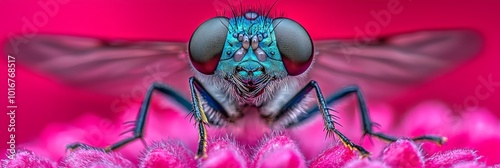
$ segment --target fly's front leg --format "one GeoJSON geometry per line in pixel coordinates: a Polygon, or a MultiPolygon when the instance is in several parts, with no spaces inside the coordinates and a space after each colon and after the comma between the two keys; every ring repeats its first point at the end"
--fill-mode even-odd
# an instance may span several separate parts
{"type": "MultiPolygon", "coordinates": [[[[325,129],[327,132],[327,134],[336,134],[340,139],[343,143],[345,145],[352,149],[357,150],[363,156],[369,155],[369,152],[362,147],[354,143],[339,131],[335,127],[335,122],[332,117],[333,116],[330,112],[319,86],[315,81],[311,81],[302,89],[287,103],[283,106],[279,112],[275,117],[273,121],[278,121],[282,119],[288,115],[291,110],[299,104],[312,89],[314,89],[316,94],[317,101],[319,109],[318,109],[322,116],[324,123],[325,129]]],[[[284,126],[289,126],[296,122],[294,122],[284,126]]]]}
{"type": "Polygon", "coordinates": [[[211,124],[212,125],[216,125],[216,123],[212,122],[211,118],[207,118],[205,110],[203,109],[203,105],[201,101],[200,96],[201,95],[207,104],[212,108],[214,112],[221,114],[222,118],[227,121],[229,115],[228,114],[219,102],[214,99],[206,90],[202,84],[195,77],[190,77],[189,80],[191,94],[193,105],[193,114],[198,126],[199,132],[199,139],[197,152],[195,158],[201,158],[199,157],[207,158],[206,152],[207,153],[206,147],[207,145],[207,133],[205,125],[211,124]]]}
{"type": "Polygon", "coordinates": [[[136,120],[134,129],[129,131],[133,131],[133,136],[117,142],[105,148],[92,147],[83,143],[74,143],[67,146],[68,149],[84,148],[89,149],[99,149],[108,152],[119,148],[135,140],[141,139],[145,146],[146,144],[143,138],[144,136],[144,130],[150,103],[153,91],[157,90],[176,101],[189,111],[193,111],[193,115],[196,120],[199,131],[199,136],[200,138],[196,158],[202,157],[206,157],[206,150],[207,134],[205,124],[217,125],[212,118],[207,118],[201,102],[200,95],[202,96],[205,101],[213,110],[221,115],[223,120],[227,120],[228,114],[220,104],[210,95],[199,81],[192,76],[189,81],[192,99],[192,103],[187,100],[182,96],[169,87],[159,83],[154,83],[148,90],[142,103],[136,120]],[[199,95],[196,91],[200,93],[199,95]]]}
{"type": "MultiPolygon", "coordinates": [[[[397,140],[399,138],[380,133],[374,132],[372,128],[375,123],[371,120],[365,100],[361,91],[358,86],[349,86],[340,90],[327,100],[328,103],[332,103],[344,98],[352,94],[355,94],[357,98],[358,103],[360,110],[362,122],[362,125],[364,133],[363,136],[367,135],[371,135],[386,141],[393,142],[397,140]]],[[[445,142],[446,141],[446,137],[435,136],[427,135],[416,137],[411,139],[415,141],[426,140],[428,140],[433,141],[439,144],[441,144],[445,142]]]]}
{"type": "MultiPolygon", "coordinates": [[[[130,130],[125,132],[133,131],[133,136],[122,140],[102,149],[107,152],[112,151],[121,147],[135,140],[140,139],[146,147],[147,145],[144,139],[144,130],[150,103],[152,95],[155,90],[167,96],[172,98],[186,109],[190,111],[192,107],[190,102],[178,93],[169,87],[165,85],[158,83],[153,83],[147,91],[143,101],[140,108],[138,115],[134,124],[134,128],[130,130]]],[[[74,143],[67,146],[68,149],[87,148],[99,149],[101,148],[94,147],[81,143],[74,143]]]]}
{"type": "MultiPolygon", "coordinates": [[[[371,120],[365,100],[361,91],[357,86],[348,86],[335,93],[329,97],[326,101],[327,104],[331,104],[336,102],[352,94],[356,95],[361,114],[362,126],[364,132],[363,136],[368,135],[374,136],[381,139],[386,141],[393,142],[399,138],[383,134],[384,133],[378,133],[373,131],[373,126],[377,124],[371,120]]],[[[293,122],[288,124],[287,126],[292,126],[301,123],[309,118],[313,116],[319,111],[321,111],[321,107],[316,107],[297,117],[297,119],[293,122]]],[[[415,141],[426,140],[434,141],[439,144],[445,143],[446,139],[445,137],[426,135],[417,137],[411,139],[415,141]]]]}

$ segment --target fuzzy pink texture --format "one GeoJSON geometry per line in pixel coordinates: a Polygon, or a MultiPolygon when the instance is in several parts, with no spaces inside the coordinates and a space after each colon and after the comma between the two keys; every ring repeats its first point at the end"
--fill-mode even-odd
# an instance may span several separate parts
{"type": "Polygon", "coordinates": [[[59,167],[70,168],[80,168],[84,167],[93,168],[102,168],[107,167],[105,168],[116,167],[130,167],[128,168],[136,167],[132,162],[124,158],[118,153],[113,152],[109,153],[105,153],[101,150],[87,149],[76,149],[75,151],[71,152],[66,156],[60,160],[59,167]]]}
{"type": "Polygon", "coordinates": [[[194,154],[181,143],[173,141],[160,141],[154,142],[148,148],[141,158],[140,165],[139,167],[144,168],[166,167],[175,168],[192,167],[196,167],[197,163],[194,160],[194,154]]]}
{"type": "Polygon", "coordinates": [[[446,167],[450,167],[454,164],[462,162],[474,162],[479,158],[475,151],[471,150],[461,149],[457,149],[459,150],[446,151],[442,153],[434,155],[426,159],[426,165],[430,167],[440,167],[438,166],[446,167]]]}
{"type": "Polygon", "coordinates": [[[399,140],[395,142],[388,145],[383,151],[381,159],[390,166],[392,167],[411,168],[420,168],[424,167],[424,159],[418,148],[415,145],[415,144],[407,140],[399,140]]]}
{"type": "MultiPolygon", "coordinates": [[[[273,135],[266,138],[253,136],[243,140],[239,135],[259,135],[252,132],[258,128],[256,132],[261,131],[259,127],[240,130],[239,134],[232,135],[213,127],[208,128],[209,142],[207,148],[210,157],[197,161],[189,159],[197,149],[197,130],[187,116],[174,106],[166,106],[161,108],[153,106],[149,115],[146,130],[146,141],[166,139],[165,142],[149,144],[146,153],[144,145],[139,141],[134,142],[116,151],[136,165],[142,166],[168,164],[172,162],[190,165],[196,164],[205,167],[215,167],[230,162],[237,167],[256,166],[264,167],[287,161],[292,161],[289,167],[303,167],[304,163],[312,167],[323,167],[327,165],[348,165],[352,167],[359,165],[377,165],[381,167],[393,165],[408,166],[435,165],[454,165],[459,162],[466,165],[470,162],[481,164],[490,165],[500,162],[500,155],[496,155],[497,151],[494,147],[500,140],[500,126],[498,120],[487,111],[483,109],[474,110],[457,115],[453,113],[445,106],[436,102],[424,102],[400,118],[395,116],[395,112],[386,106],[371,106],[371,115],[374,121],[382,125],[380,129],[375,130],[391,135],[402,135],[413,137],[425,134],[443,135],[448,137],[448,142],[440,147],[434,143],[428,142],[418,142],[416,147],[412,144],[398,142],[388,145],[384,142],[374,138],[371,144],[366,137],[363,142],[358,141],[362,134],[358,117],[350,115],[348,110],[339,114],[341,118],[339,122],[345,126],[337,128],[355,142],[368,149],[376,160],[368,162],[363,160],[359,160],[358,154],[349,150],[341,145],[332,145],[336,142],[331,138],[325,138],[321,118],[318,117],[300,127],[290,130],[285,134],[273,135]],[[168,153],[174,151],[180,153],[168,153]],[[397,155],[389,153],[401,153],[397,155]],[[227,139],[228,134],[232,137],[227,139]]],[[[52,160],[57,160],[66,155],[64,145],[74,142],[82,142],[90,145],[103,147],[130,136],[126,134],[120,137],[119,133],[129,129],[123,128],[122,122],[134,120],[139,106],[126,110],[118,119],[106,119],[93,115],[84,115],[77,120],[66,123],[56,123],[49,126],[45,129],[38,140],[31,143],[18,145],[24,147],[52,160]]]]}
{"type": "Polygon", "coordinates": [[[276,135],[265,139],[258,149],[258,150],[253,159],[254,163],[254,167],[261,168],[271,168],[275,167],[292,168],[302,168],[306,167],[306,163],[305,159],[303,155],[300,151],[296,142],[289,137],[284,135],[276,135]]]}
{"type": "Polygon", "coordinates": [[[370,161],[366,159],[362,159],[358,160],[354,160],[350,162],[345,165],[344,164],[344,168],[379,168],[390,168],[385,163],[378,161],[370,161]]]}
{"type": "Polygon", "coordinates": [[[359,153],[353,150],[351,150],[347,147],[340,143],[337,143],[337,144],[331,147],[324,151],[310,162],[310,166],[311,165],[315,167],[340,167],[348,162],[352,160],[358,159],[360,157],[359,153]]]}
{"type": "MultiPolygon", "coordinates": [[[[225,167],[246,168],[244,167],[267,168],[275,167],[294,168],[301,168],[310,167],[314,168],[331,167],[336,167],[359,168],[365,167],[384,168],[395,167],[393,168],[418,167],[436,168],[445,167],[468,168],[487,168],[486,163],[478,161],[479,156],[473,151],[460,149],[438,153],[428,157],[424,157],[422,150],[411,140],[401,139],[386,146],[380,156],[359,157],[357,153],[344,146],[342,143],[338,143],[325,151],[316,158],[307,162],[302,155],[295,141],[288,136],[281,134],[277,134],[264,139],[260,145],[254,150],[245,149],[237,144],[235,140],[231,138],[222,138],[211,141],[212,145],[208,146],[208,157],[195,160],[193,153],[182,145],[180,142],[168,141],[163,141],[155,142],[151,144],[141,158],[141,162],[138,167],[144,168],[161,167],[171,167],[175,168],[188,167],[201,167],[206,168],[225,167]],[[253,152],[253,157],[247,156],[253,152]]],[[[118,167],[137,167],[118,153],[105,153],[101,150],[87,149],[78,149],[69,154],[60,161],[58,167],[65,167],[69,168],[75,167],[107,168],[118,167]]],[[[14,160],[2,160],[2,167],[36,167],[49,168],[56,167],[56,163],[28,151],[23,151],[18,154],[14,160]]]]}
{"type": "Polygon", "coordinates": [[[412,137],[428,133],[446,136],[448,139],[447,143],[441,146],[428,142],[423,142],[422,147],[428,155],[447,150],[457,149],[458,148],[473,149],[477,151],[478,155],[485,156],[480,159],[491,165],[492,164],[500,162],[500,155],[497,154],[499,148],[495,148],[500,140],[500,120],[493,116],[493,114],[485,109],[480,108],[464,112],[458,115],[453,113],[446,107],[440,103],[432,102],[420,104],[406,115],[405,116],[399,130],[396,131],[412,137]]]}
{"type": "Polygon", "coordinates": [[[477,161],[479,157],[474,151],[458,149],[457,150],[447,151],[443,153],[438,153],[429,157],[424,157],[423,152],[420,148],[418,148],[414,142],[406,139],[401,139],[386,146],[380,156],[367,158],[352,158],[353,155],[348,151],[338,145],[325,151],[321,156],[329,155],[329,159],[322,160],[322,163],[315,160],[308,166],[313,167],[347,167],[351,168],[374,167],[386,168],[390,167],[401,168],[412,168],[425,167],[429,168],[452,167],[468,167],[481,166],[486,167],[484,163],[477,161]],[[339,164],[338,159],[346,156],[346,152],[348,156],[347,163],[346,162],[339,164]]]}
{"type": "Polygon", "coordinates": [[[22,168],[29,167],[48,168],[56,168],[57,163],[41,156],[37,155],[33,152],[25,150],[18,150],[13,160],[7,159],[2,160],[1,165],[4,168],[22,168]]]}
{"type": "Polygon", "coordinates": [[[242,147],[237,144],[234,140],[227,137],[219,138],[209,141],[207,149],[207,158],[202,158],[202,166],[200,167],[207,168],[225,167],[240,168],[244,168],[248,166],[250,160],[248,154],[244,151],[242,147]]]}

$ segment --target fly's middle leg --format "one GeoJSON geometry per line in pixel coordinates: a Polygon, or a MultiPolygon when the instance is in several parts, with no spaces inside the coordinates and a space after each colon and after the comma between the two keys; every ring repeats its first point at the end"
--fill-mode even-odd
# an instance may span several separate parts
{"type": "Polygon", "coordinates": [[[146,147],[147,145],[144,139],[144,131],[150,104],[152,96],[154,91],[158,91],[163,94],[171,98],[178,103],[184,107],[185,109],[191,111],[192,107],[190,102],[178,93],[169,87],[160,83],[153,83],[147,91],[143,101],[140,107],[138,115],[135,121],[127,122],[124,124],[130,123],[134,124],[134,128],[124,132],[124,133],[133,132],[133,136],[122,140],[115,143],[107,147],[103,148],[93,147],[89,145],[82,143],[75,143],[67,145],[67,149],[86,148],[100,149],[107,152],[112,151],[138,139],[142,139],[141,140],[146,147]]]}
{"type": "MultiPolygon", "coordinates": [[[[363,136],[370,135],[386,141],[392,142],[396,141],[399,137],[395,137],[378,132],[373,132],[373,127],[379,125],[372,121],[369,115],[368,108],[365,101],[364,97],[359,87],[352,85],[354,86],[349,86],[342,89],[335,93],[330,97],[328,98],[327,102],[328,104],[336,102],[350,95],[355,95],[357,99],[358,104],[361,117],[363,132],[363,136]]],[[[438,144],[442,144],[446,141],[446,137],[437,136],[429,135],[424,135],[412,138],[411,139],[415,141],[427,140],[435,142],[438,144]]]]}
{"type": "MultiPolygon", "coordinates": [[[[373,126],[378,125],[372,121],[369,115],[367,106],[365,100],[361,91],[357,86],[350,86],[346,87],[335,93],[329,97],[325,100],[321,94],[319,87],[313,80],[309,84],[309,89],[312,85],[316,90],[316,94],[318,98],[318,106],[311,109],[301,115],[297,116],[296,120],[285,125],[285,127],[291,127],[299,124],[310,118],[320,112],[323,116],[327,130],[331,126],[335,122],[331,122],[330,114],[325,112],[328,112],[327,104],[332,104],[352,94],[356,96],[358,104],[360,109],[362,124],[363,132],[364,132],[363,136],[368,135],[374,136],[381,139],[386,141],[393,142],[399,138],[373,131],[373,126]]],[[[411,139],[415,141],[427,140],[435,142],[441,144],[447,141],[445,137],[429,135],[422,135],[411,139]]],[[[345,143],[346,143],[343,139],[341,134],[337,134],[341,139],[345,143]]],[[[305,95],[310,89],[306,93],[299,92],[300,95],[305,95]]],[[[308,89],[308,86],[304,87],[308,89]]],[[[362,154],[364,153],[360,151],[362,154]]]]}
{"type": "MultiPolygon", "coordinates": [[[[310,81],[307,85],[298,92],[289,102],[284,105],[278,113],[274,116],[273,121],[278,121],[288,116],[286,115],[295,107],[305,98],[308,93],[314,89],[316,94],[316,98],[318,105],[319,109],[316,110],[320,112],[324,122],[325,131],[326,130],[328,134],[335,134],[339,137],[343,144],[352,149],[356,150],[363,156],[369,155],[369,152],[362,147],[354,143],[348,138],[335,128],[336,123],[332,117],[336,117],[331,114],[326,102],[320,89],[318,85],[315,81],[310,81]]],[[[297,120],[296,122],[291,122],[284,126],[287,127],[297,124],[297,120]]],[[[301,119],[300,115],[298,119],[301,119]]]]}

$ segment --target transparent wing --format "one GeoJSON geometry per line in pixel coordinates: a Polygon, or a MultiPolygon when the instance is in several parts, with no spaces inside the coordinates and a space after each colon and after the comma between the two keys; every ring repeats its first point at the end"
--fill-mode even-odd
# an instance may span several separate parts
{"type": "Polygon", "coordinates": [[[328,94],[339,88],[347,85],[356,84],[360,86],[367,97],[379,99],[385,98],[438,75],[463,62],[477,55],[481,47],[481,40],[480,35],[473,31],[467,30],[434,30],[432,31],[422,31],[398,34],[379,38],[369,39],[361,39],[329,41],[316,41],[315,45],[317,52],[317,56],[314,64],[310,72],[310,78],[315,80],[322,86],[322,91],[328,94]]]}
{"type": "MultiPolygon", "coordinates": [[[[106,40],[95,38],[80,37],[59,35],[37,35],[32,38],[28,39],[26,44],[22,43],[13,46],[12,43],[7,43],[6,48],[7,53],[15,56],[17,61],[34,70],[54,76],[62,81],[77,87],[87,88],[100,93],[118,96],[125,94],[128,95],[140,93],[144,93],[151,83],[155,81],[167,83],[181,92],[188,93],[188,79],[191,75],[191,71],[190,66],[187,61],[187,44],[174,42],[133,41],[113,40],[106,40]]],[[[23,41],[22,37],[18,37],[10,39],[11,42],[16,41],[23,41]]]]}

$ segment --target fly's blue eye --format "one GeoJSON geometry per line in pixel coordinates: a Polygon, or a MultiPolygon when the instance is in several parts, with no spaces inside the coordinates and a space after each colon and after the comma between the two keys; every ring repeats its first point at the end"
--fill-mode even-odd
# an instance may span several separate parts
{"type": "Polygon", "coordinates": [[[204,74],[213,74],[217,66],[221,56],[226,39],[227,33],[228,33],[227,26],[229,23],[229,19],[224,17],[217,17],[208,20],[201,24],[196,30],[191,37],[188,48],[191,62],[195,69],[204,74]]]}
{"type": "Polygon", "coordinates": [[[281,55],[284,64],[287,71],[289,75],[294,76],[299,75],[306,71],[312,62],[313,56],[313,44],[311,39],[309,35],[305,29],[301,25],[294,21],[289,19],[283,18],[278,18],[272,21],[275,28],[276,43],[281,55]]]}

